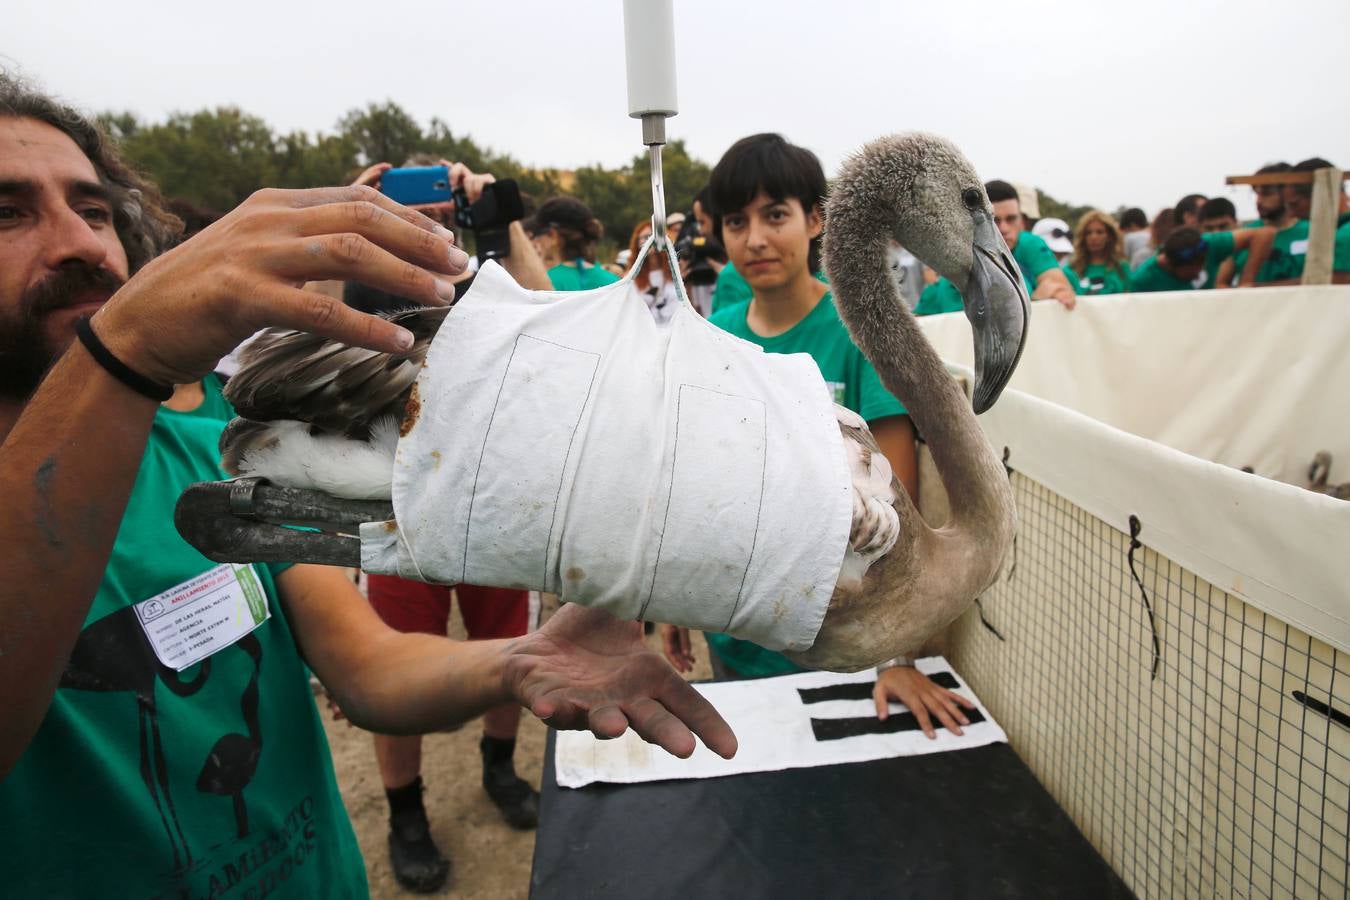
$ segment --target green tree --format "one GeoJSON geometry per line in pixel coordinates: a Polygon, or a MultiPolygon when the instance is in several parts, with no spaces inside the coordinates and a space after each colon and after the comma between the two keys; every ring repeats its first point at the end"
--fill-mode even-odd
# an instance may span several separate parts
{"type": "Polygon", "coordinates": [[[1038,188],[1037,191],[1041,216],[1045,218],[1059,218],[1064,220],[1071,229],[1075,228],[1079,218],[1087,212],[1095,208],[1091,205],[1072,205],[1055,198],[1038,188]]]}
{"type": "Polygon", "coordinates": [[[425,148],[425,139],[421,128],[414,118],[391,99],[382,104],[370,103],[365,108],[352,110],[340,119],[337,125],[339,136],[348,139],[356,150],[358,163],[364,166],[383,161],[399,166],[408,156],[425,148]]]}
{"type": "MultiPolygon", "coordinates": [[[[649,154],[641,153],[633,157],[627,167],[611,170],[597,166],[585,167],[576,171],[575,195],[588,205],[605,226],[606,232],[618,246],[625,245],[632,228],[652,215],[649,154]]],[[[690,156],[683,141],[678,139],[664,147],[662,153],[663,182],[667,213],[690,210],[694,196],[707,182],[711,170],[708,164],[690,156]]]]}
{"type": "MultiPolygon", "coordinates": [[[[433,117],[426,130],[398,104],[391,100],[349,110],[338,122],[336,134],[275,133],[265,121],[233,107],[172,114],[164,123],[148,124],[130,112],[107,111],[99,118],[112,136],[121,142],[130,161],[157,181],[165,195],[226,212],[262,186],[301,188],[348,183],[362,167],[381,160],[398,164],[417,151],[464,163],[474,170],[516,180],[524,194],[536,203],[563,192],[564,174],[555,168],[528,168],[517,159],[478,144],[467,134],[455,134],[444,121],[433,117]]],[[[649,155],[640,152],[625,166],[611,169],[596,165],[581,168],[569,183],[569,192],[586,202],[605,226],[608,244],[624,245],[633,226],[651,215],[649,155]]],[[[663,147],[663,168],[668,212],[689,210],[694,194],[708,181],[710,166],[690,156],[682,140],[663,147]]]]}
{"type": "Polygon", "coordinates": [[[99,123],[107,133],[117,141],[122,142],[134,136],[141,129],[141,124],[135,114],[129,111],[117,112],[108,111],[97,117],[99,123]]]}
{"type": "Polygon", "coordinates": [[[234,106],[191,113],[173,113],[164,124],[135,128],[123,141],[124,151],[133,163],[153,176],[166,196],[184,199],[200,206],[223,211],[231,209],[259,187],[277,183],[276,144],[271,129],[262,119],[244,113],[234,106]]]}
{"type": "Polygon", "coordinates": [[[317,135],[313,141],[305,132],[292,132],[277,140],[276,179],[273,186],[288,188],[299,188],[346,184],[350,182],[361,167],[357,161],[357,150],[348,137],[336,135],[317,135]]]}

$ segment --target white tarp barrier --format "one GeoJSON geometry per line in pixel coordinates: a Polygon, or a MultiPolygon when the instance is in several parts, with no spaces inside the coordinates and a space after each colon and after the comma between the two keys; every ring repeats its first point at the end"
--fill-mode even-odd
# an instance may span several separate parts
{"type": "Polygon", "coordinates": [[[739,744],[736,756],[727,761],[698,743],[692,757],[683,760],[641,739],[631,728],[617,739],[601,741],[585,731],[559,731],[556,738],[555,768],[558,785],[575,789],[595,782],[636,783],[676,779],[703,778],[841,764],[967,749],[1008,741],[1006,735],[972,691],[942,656],[915,660],[916,668],[934,678],[950,677],[951,689],[975,703],[978,711],[959,737],[934,720],[935,738],[927,738],[902,703],[890,703],[890,719],[879,722],[871,692],[877,676],[875,670],[846,674],[815,672],[760,679],[695,685],[735,730],[739,744]]]}
{"type": "MultiPolygon", "coordinates": [[[[1332,482],[1350,478],[1350,287],[1326,286],[1212,291],[1082,298],[1073,312],[1049,302],[1035,302],[1027,347],[1017,372],[997,405],[979,420],[996,449],[1009,448],[1009,465],[1124,532],[1132,513],[1142,522],[1141,541],[1209,582],[1343,650],[1350,651],[1350,503],[1304,490],[1308,465],[1319,449],[1333,453],[1332,482]],[[1252,465],[1256,476],[1239,471],[1252,465]]],[[[941,355],[955,368],[970,369],[972,358],[969,324],[959,312],[919,320],[941,355]]]]}
{"type": "Polygon", "coordinates": [[[392,498],[397,525],[368,522],[362,529],[363,569],[437,583],[467,583],[540,590],[629,619],[642,618],[731,633],[774,649],[805,649],[813,643],[839,574],[852,515],[851,486],[831,397],[808,355],[771,355],[710,325],[685,302],[664,326],[630,293],[627,280],[593,291],[567,293],[526,291],[490,262],[441,327],[416,386],[419,414],[397,448],[392,498]]]}

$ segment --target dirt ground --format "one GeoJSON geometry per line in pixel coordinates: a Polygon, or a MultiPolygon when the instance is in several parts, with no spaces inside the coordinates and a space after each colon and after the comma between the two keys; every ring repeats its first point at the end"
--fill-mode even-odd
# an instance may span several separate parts
{"type": "MultiPolygon", "coordinates": [[[[453,864],[450,884],[440,896],[470,900],[507,900],[527,897],[534,846],[534,832],[515,832],[504,823],[482,789],[478,744],[482,727],[474,721],[458,731],[428,736],[424,741],[422,774],[426,790],[424,798],[434,839],[453,864]]],[[[414,897],[399,887],[390,868],[387,849],[388,809],[377,769],[370,733],[332,719],[322,697],[318,697],[340,788],[365,860],[372,898],[414,897]]],[[[547,728],[527,712],[522,718],[515,756],[517,772],[537,788],[540,781],[547,728]]],[[[694,646],[697,665],[690,678],[711,678],[705,641],[696,633],[694,646]]],[[[451,627],[452,636],[463,637],[463,628],[456,611],[451,627]]],[[[647,639],[659,653],[659,638],[654,634],[647,639]]]]}

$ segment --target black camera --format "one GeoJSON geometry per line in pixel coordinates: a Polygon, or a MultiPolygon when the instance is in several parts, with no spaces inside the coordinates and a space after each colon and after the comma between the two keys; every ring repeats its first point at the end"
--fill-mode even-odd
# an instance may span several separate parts
{"type": "Polygon", "coordinates": [[[474,203],[469,203],[467,194],[462,187],[453,191],[455,206],[455,222],[457,226],[475,231],[477,252],[480,261],[507,257],[510,253],[509,224],[524,217],[524,212],[517,183],[511,179],[504,179],[486,185],[480,198],[474,203]]]}
{"type": "Polygon", "coordinates": [[[689,286],[703,286],[715,284],[718,274],[709,261],[724,263],[728,258],[725,249],[714,237],[702,234],[696,219],[691,211],[687,214],[674,243],[674,248],[678,259],[688,265],[683,279],[689,286]]]}

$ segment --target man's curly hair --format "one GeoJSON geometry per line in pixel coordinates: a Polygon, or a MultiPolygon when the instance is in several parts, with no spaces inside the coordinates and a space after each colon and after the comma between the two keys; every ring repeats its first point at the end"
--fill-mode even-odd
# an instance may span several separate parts
{"type": "Polygon", "coordinates": [[[157,186],[130,167],[123,158],[115,144],[94,120],[42,93],[10,74],[0,71],[0,117],[33,119],[48,124],[70,137],[92,163],[102,184],[110,191],[116,231],[128,257],[129,269],[132,274],[175,243],[182,230],[182,222],[165,209],[157,186]]]}

